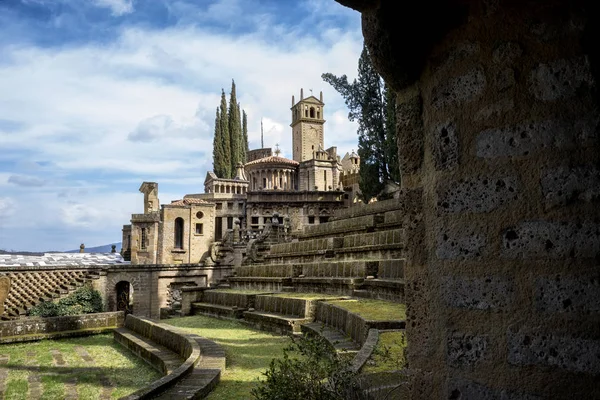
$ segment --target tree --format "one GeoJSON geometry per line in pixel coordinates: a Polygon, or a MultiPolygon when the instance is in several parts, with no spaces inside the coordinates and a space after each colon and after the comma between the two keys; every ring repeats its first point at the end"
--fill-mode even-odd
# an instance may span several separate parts
{"type": "Polygon", "coordinates": [[[227,178],[233,178],[236,173],[238,163],[242,162],[242,144],[243,146],[242,140],[241,123],[239,109],[239,104],[237,103],[235,82],[232,79],[232,84],[230,96],[228,118],[228,124],[230,143],[230,176],[227,178]]]}
{"type": "Polygon", "coordinates": [[[224,142],[222,137],[220,109],[217,106],[216,111],[214,134],[213,143],[213,170],[215,174],[219,177],[223,177],[227,172],[227,165],[229,162],[225,152],[224,146],[224,142]]]}
{"type": "Polygon", "coordinates": [[[222,89],[221,103],[219,112],[220,112],[219,126],[221,137],[221,146],[224,157],[223,168],[221,175],[216,173],[219,178],[231,178],[231,149],[229,127],[229,121],[228,114],[227,103],[224,90],[222,89]]]}
{"type": "Polygon", "coordinates": [[[249,150],[248,137],[247,119],[247,115],[245,111],[243,109],[242,112],[242,141],[243,145],[242,147],[243,153],[242,162],[245,163],[247,162],[247,154],[249,150]]]}
{"type": "Polygon", "coordinates": [[[348,357],[343,354],[338,354],[320,335],[313,338],[307,337],[293,338],[293,344],[284,350],[283,358],[272,360],[268,369],[263,373],[266,379],[260,382],[258,386],[252,389],[252,396],[258,400],[358,400],[366,398],[359,387],[358,373],[352,370],[348,357]]]}
{"type": "Polygon", "coordinates": [[[381,78],[372,65],[367,49],[364,44],[358,65],[358,78],[349,84],[346,74],[338,77],[330,73],[322,73],[322,79],[330,84],[342,95],[349,110],[348,120],[358,122],[358,154],[361,159],[359,178],[359,186],[363,200],[367,202],[381,192],[387,180],[399,181],[399,176],[395,128],[395,102],[392,91],[385,87],[381,78]]]}

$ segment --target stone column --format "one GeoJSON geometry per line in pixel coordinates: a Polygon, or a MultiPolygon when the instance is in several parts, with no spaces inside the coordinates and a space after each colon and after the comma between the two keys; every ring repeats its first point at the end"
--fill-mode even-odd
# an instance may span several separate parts
{"type": "Polygon", "coordinates": [[[397,4],[391,1],[337,0],[362,11],[363,33],[375,66],[397,94],[397,134],[403,186],[402,203],[407,238],[404,273],[407,310],[408,363],[411,369],[408,399],[509,398],[522,399],[591,398],[600,397],[600,292],[598,265],[600,254],[600,147],[598,93],[600,51],[597,41],[600,19],[591,2],[554,0],[546,2],[473,1],[437,3],[434,13],[429,2],[397,4]],[[428,35],[417,35],[412,26],[417,26],[428,35]]]}

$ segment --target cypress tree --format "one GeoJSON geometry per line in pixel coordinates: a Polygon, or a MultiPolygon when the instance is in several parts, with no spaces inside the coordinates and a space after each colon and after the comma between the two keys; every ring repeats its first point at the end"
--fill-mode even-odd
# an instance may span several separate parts
{"type": "Polygon", "coordinates": [[[215,129],[213,143],[213,170],[215,174],[219,177],[223,177],[226,172],[226,165],[228,164],[228,160],[226,158],[223,146],[223,141],[220,120],[220,112],[218,106],[216,110],[215,125],[215,129]]]}
{"type": "Polygon", "coordinates": [[[223,150],[224,159],[223,166],[222,175],[216,175],[222,178],[231,178],[231,149],[230,140],[229,125],[228,116],[227,103],[224,90],[222,88],[222,92],[220,108],[220,118],[219,122],[221,138],[221,147],[223,150]]]}
{"type": "Polygon", "coordinates": [[[242,135],[243,147],[242,145],[243,151],[243,162],[246,163],[247,161],[247,154],[249,150],[248,136],[247,121],[247,115],[245,111],[243,109],[242,114],[243,118],[242,119],[242,135]]]}
{"type": "Polygon", "coordinates": [[[400,184],[401,180],[401,175],[398,154],[396,127],[396,95],[393,90],[392,91],[386,83],[384,89],[385,115],[386,141],[386,147],[385,152],[387,160],[389,179],[400,184]]]}
{"type": "Polygon", "coordinates": [[[230,139],[230,156],[231,174],[230,178],[233,178],[236,172],[237,164],[242,161],[242,156],[241,151],[242,141],[241,124],[238,105],[236,95],[236,88],[234,80],[232,80],[232,84],[229,104],[228,123],[230,139]]]}
{"type": "MultiPolygon", "coordinates": [[[[338,78],[330,73],[322,74],[322,78],[334,87],[344,98],[349,110],[349,121],[358,121],[358,153],[361,158],[359,178],[359,187],[364,201],[368,202],[372,197],[376,197],[384,187],[384,181],[388,179],[394,179],[398,176],[392,170],[397,162],[397,148],[391,144],[395,142],[395,115],[391,121],[389,116],[394,114],[389,107],[395,108],[395,103],[387,102],[382,87],[382,80],[373,67],[366,46],[364,46],[359,60],[358,77],[350,84],[345,74],[338,78]]],[[[389,93],[388,100],[392,99],[389,93]]]]}

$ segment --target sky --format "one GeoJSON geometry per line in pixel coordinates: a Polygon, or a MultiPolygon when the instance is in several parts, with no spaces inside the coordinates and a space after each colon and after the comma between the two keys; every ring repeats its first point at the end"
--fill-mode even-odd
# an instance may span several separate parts
{"type": "Polygon", "coordinates": [[[212,143],[215,113],[223,88],[228,99],[233,78],[236,84],[237,99],[248,115],[249,148],[260,148],[260,126],[263,119],[265,148],[279,144],[283,156],[291,158],[291,97],[304,88],[305,96],[323,91],[325,106],[325,147],[336,146],[341,156],[357,147],[356,124],[347,120],[348,111],[341,96],[320,77],[325,71],[354,78],[362,45],[360,14],[331,0],[0,0],[0,250],[41,251],[78,249],[80,242],[89,247],[121,241],[121,227],[129,222],[131,213],[143,213],[143,196],[138,190],[143,180],[159,183],[159,200],[165,205],[187,193],[203,193],[206,174],[212,167],[212,143]]]}

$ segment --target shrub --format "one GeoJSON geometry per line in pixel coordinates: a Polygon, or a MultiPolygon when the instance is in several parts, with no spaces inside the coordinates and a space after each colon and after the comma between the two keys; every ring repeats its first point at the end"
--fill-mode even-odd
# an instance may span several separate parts
{"type": "Polygon", "coordinates": [[[50,317],[82,314],[87,313],[102,312],[102,299],[100,293],[89,285],[85,285],[57,302],[48,302],[44,301],[29,310],[28,314],[31,316],[50,317]]]}
{"type": "Polygon", "coordinates": [[[268,369],[263,373],[266,379],[259,382],[258,386],[252,390],[252,394],[256,400],[359,400],[364,398],[358,384],[358,374],[352,371],[349,362],[346,357],[335,352],[323,338],[319,337],[310,338],[305,336],[301,338],[292,338],[294,344],[284,349],[283,358],[272,360],[268,369]]]}

